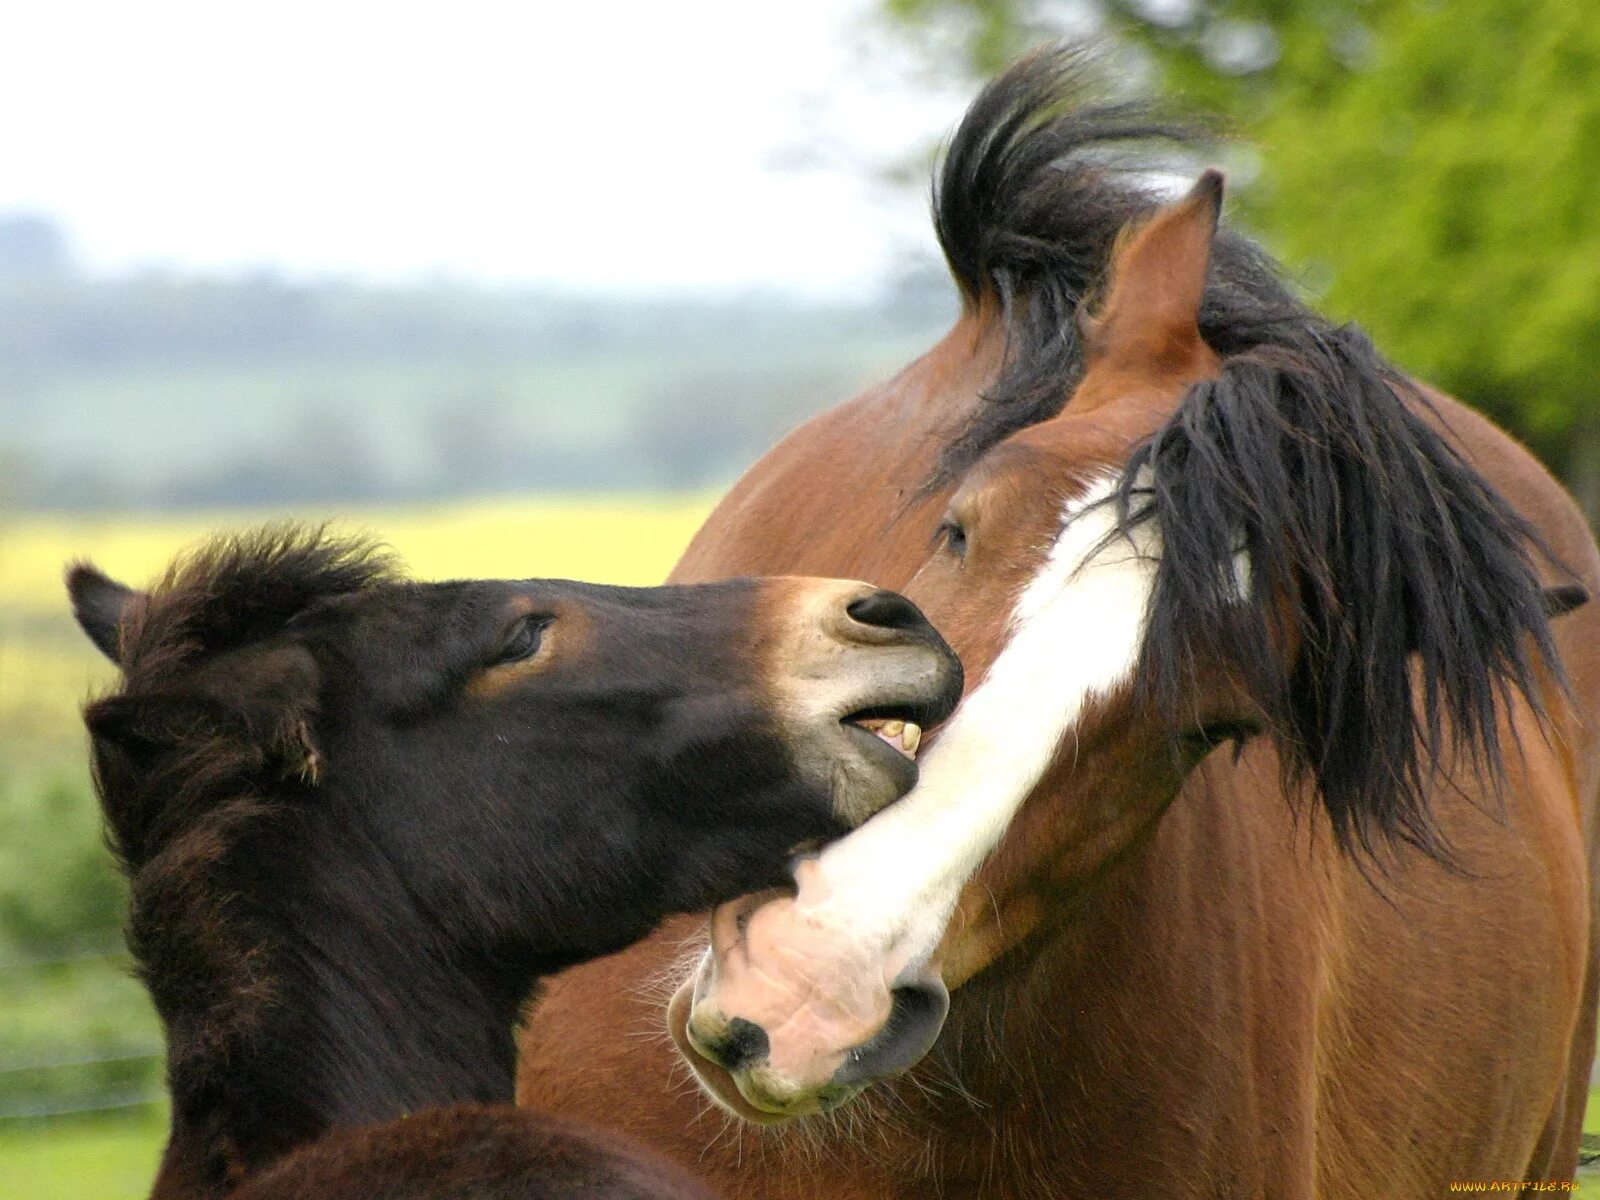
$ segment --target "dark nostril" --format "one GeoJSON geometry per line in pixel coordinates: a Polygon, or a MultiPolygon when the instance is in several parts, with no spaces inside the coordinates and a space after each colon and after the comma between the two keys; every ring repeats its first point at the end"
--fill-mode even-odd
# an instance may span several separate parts
{"type": "Polygon", "coordinates": [[[840,1087],[856,1087],[891,1077],[907,1070],[927,1054],[941,1032],[949,1006],[949,991],[935,974],[899,983],[893,990],[890,1016],[884,1027],[867,1043],[853,1051],[832,1077],[830,1084],[840,1087]]]}
{"type": "Polygon", "coordinates": [[[764,1029],[745,1018],[735,1017],[728,1022],[725,1034],[719,1039],[701,1044],[702,1053],[730,1073],[764,1060],[770,1052],[770,1043],[764,1029]]]}
{"type": "Polygon", "coordinates": [[[848,604],[846,612],[851,618],[861,624],[922,635],[932,634],[932,628],[919,609],[910,601],[893,591],[879,590],[848,604]]]}

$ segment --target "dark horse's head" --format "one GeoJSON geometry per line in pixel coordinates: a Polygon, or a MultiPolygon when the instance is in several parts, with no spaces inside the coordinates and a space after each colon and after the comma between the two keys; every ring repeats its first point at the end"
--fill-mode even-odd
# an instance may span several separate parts
{"type": "MultiPolygon", "coordinates": [[[[960,695],[961,668],[939,636],[907,600],[859,583],[793,577],[640,589],[543,580],[410,583],[369,546],[287,526],[212,542],[176,564],[150,592],[133,591],[80,564],[67,580],[79,623],[123,671],[121,686],[86,709],[95,773],[111,835],[132,882],[131,943],[173,1039],[174,1093],[182,1093],[184,1057],[200,1045],[229,1045],[229,1071],[255,1056],[264,1071],[297,1071],[314,1045],[367,1066],[412,1055],[410,1023],[453,1028],[460,1004],[431,1003],[434,976],[477,978],[505,1038],[533,974],[624,946],[664,917],[781,881],[794,849],[836,835],[912,787],[915,723],[938,722],[960,695]],[[303,994],[321,1007],[293,1054],[254,1037],[303,994]],[[350,1024],[331,1014],[392,1006],[389,1017],[350,1024]]],[[[445,1084],[446,1098],[510,1098],[509,1062],[503,1082],[445,1084]]]]}

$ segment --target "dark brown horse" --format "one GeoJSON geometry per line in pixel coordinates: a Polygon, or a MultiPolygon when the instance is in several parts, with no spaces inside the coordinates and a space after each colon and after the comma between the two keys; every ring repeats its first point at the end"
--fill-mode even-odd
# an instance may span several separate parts
{"type": "Polygon", "coordinates": [[[800,868],[798,894],[754,898],[718,910],[708,956],[672,1006],[674,1034],[704,1087],[738,1116],[763,1123],[832,1110],[837,1114],[748,1135],[667,1078],[673,1050],[631,1035],[661,1021],[658,998],[609,1003],[670,964],[690,925],[558,981],[524,1045],[523,1091],[561,1110],[630,1130],[732,1197],[768,1200],[1085,1197],[1437,1197],[1454,1181],[1570,1179],[1595,1041],[1594,813],[1600,781],[1600,605],[1600,556],[1577,508],[1532,457],[1482,418],[1394,371],[1354,327],[1334,327],[1296,302],[1250,243],[1216,227],[1219,177],[1164,210],[1096,149],[1162,130],[1128,109],[1072,109],[1073,60],[1048,54],[1021,64],[982,94],[950,146],[937,201],[938,230],[967,307],[951,334],[897,378],[795,432],[736,485],[689,549],[676,578],[794,570],[855,574],[906,590],[947,633],[975,686],[925,757],[915,792],[800,868]]]}
{"type": "Polygon", "coordinates": [[[130,945],[166,1029],[173,1128],[154,1194],[172,1200],[200,1197],[700,1197],[701,1190],[621,1141],[513,1108],[514,1025],[540,976],[631,943],[663,918],[781,880],[794,848],[836,835],[913,785],[911,756],[857,725],[938,721],[959,697],[960,667],[937,634],[905,599],[861,584],[794,578],[629,590],[556,581],[408,583],[370,549],[290,527],[204,546],[147,593],[134,592],[81,565],[68,576],[75,611],[89,636],[122,667],[121,686],[86,709],[96,778],[110,834],[131,883],[130,945]]]}

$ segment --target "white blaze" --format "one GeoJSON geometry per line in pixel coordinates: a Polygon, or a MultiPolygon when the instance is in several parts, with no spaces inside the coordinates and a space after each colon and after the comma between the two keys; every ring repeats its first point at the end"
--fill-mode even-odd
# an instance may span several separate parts
{"type": "Polygon", "coordinates": [[[1117,483],[1103,478],[1065,506],[1062,528],[1042,567],[1021,593],[1011,616],[1012,635],[986,674],[920,761],[919,783],[911,793],[823,851],[806,875],[796,903],[812,921],[835,927],[846,942],[885,949],[897,968],[921,964],[935,948],[965,883],[1001,839],[1018,808],[1048,768],[1065,733],[1074,727],[1088,702],[1111,691],[1129,677],[1138,659],[1159,550],[1159,535],[1149,522],[1130,535],[1106,540],[1116,521],[1116,505],[1103,502],[1117,483]]]}

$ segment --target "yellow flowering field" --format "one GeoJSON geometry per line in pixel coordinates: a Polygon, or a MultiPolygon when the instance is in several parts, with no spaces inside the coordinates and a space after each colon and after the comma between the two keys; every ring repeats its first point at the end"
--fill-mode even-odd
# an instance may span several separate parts
{"type": "MultiPolygon", "coordinates": [[[[19,752],[52,757],[63,744],[75,745],[77,709],[86,695],[109,682],[110,671],[71,624],[61,579],[66,562],[85,557],[124,582],[143,585],[156,575],[176,552],[211,533],[244,529],[265,520],[287,516],[323,520],[329,513],[245,513],[198,516],[106,516],[18,515],[0,522],[0,744],[14,760],[19,752]]],[[[663,578],[711,507],[714,496],[698,495],[518,499],[359,511],[334,516],[335,530],[372,534],[393,548],[417,578],[504,577],[560,577],[626,584],[653,584],[663,578]]]]}

